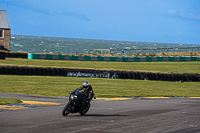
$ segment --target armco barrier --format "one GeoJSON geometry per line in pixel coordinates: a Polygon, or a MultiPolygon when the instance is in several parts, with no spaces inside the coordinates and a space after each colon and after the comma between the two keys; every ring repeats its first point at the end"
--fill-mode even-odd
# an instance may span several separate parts
{"type": "Polygon", "coordinates": [[[163,73],[140,72],[124,71],[101,70],[89,69],[79,69],[59,68],[53,68],[45,67],[47,68],[39,67],[28,67],[8,66],[0,66],[0,74],[9,75],[29,75],[48,76],[58,76],[77,77],[88,77],[103,78],[122,79],[127,79],[146,80],[152,80],[171,81],[188,81],[199,82],[200,80],[200,74],[186,73],[173,73],[169,74],[163,73]]]}
{"type": "Polygon", "coordinates": [[[58,55],[52,54],[54,55],[46,54],[40,54],[28,53],[28,59],[39,59],[56,60],[67,60],[84,61],[111,61],[128,62],[150,62],[167,61],[179,62],[184,61],[200,61],[200,56],[162,56],[144,57],[114,57],[94,56],[85,56],[67,55],[58,55]]]}

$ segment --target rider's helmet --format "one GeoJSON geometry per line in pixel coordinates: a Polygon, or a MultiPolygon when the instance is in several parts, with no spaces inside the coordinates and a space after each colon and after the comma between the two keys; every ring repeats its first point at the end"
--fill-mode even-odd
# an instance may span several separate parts
{"type": "Polygon", "coordinates": [[[85,91],[88,87],[90,85],[89,81],[85,81],[83,84],[83,90],[85,91]]]}

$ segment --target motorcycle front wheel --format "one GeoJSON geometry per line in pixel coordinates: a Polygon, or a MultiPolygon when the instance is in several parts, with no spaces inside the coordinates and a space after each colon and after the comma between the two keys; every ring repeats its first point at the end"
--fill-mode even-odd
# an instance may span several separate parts
{"type": "Polygon", "coordinates": [[[70,112],[71,106],[69,102],[67,104],[63,109],[62,114],[63,116],[67,116],[70,112]]]}

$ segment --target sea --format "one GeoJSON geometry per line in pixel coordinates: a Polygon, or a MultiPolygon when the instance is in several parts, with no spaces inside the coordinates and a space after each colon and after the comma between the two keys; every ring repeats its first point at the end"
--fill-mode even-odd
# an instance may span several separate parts
{"type": "MultiPolygon", "coordinates": [[[[124,41],[104,40],[86,39],[68,38],[50,37],[36,36],[16,35],[11,35],[11,40],[10,47],[11,51],[16,52],[23,52],[44,53],[74,53],[83,54],[94,53],[94,49],[109,49],[114,52],[116,51],[118,53],[112,53],[115,54],[121,54],[122,50],[124,49],[136,49],[139,54],[141,51],[140,49],[145,49],[166,48],[176,48],[177,51],[179,49],[177,48],[194,47],[200,47],[200,44],[185,44],[167,43],[147,42],[128,41],[124,41]],[[114,50],[118,48],[118,51],[114,50]]],[[[132,50],[132,53],[136,51],[132,50]]],[[[125,51],[126,55],[128,51],[125,51]]]]}

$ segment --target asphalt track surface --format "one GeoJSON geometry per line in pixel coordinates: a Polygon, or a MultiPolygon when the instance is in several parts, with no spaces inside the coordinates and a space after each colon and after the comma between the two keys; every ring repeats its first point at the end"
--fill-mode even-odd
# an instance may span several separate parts
{"type": "MultiPolygon", "coordinates": [[[[29,108],[12,111],[0,111],[0,132],[4,133],[62,133],[60,132],[68,133],[127,133],[191,133],[200,132],[200,99],[196,98],[163,98],[159,99],[139,98],[129,100],[106,100],[100,99],[92,100],[91,107],[89,111],[85,116],[81,116],[77,113],[69,115],[65,117],[61,114],[64,104],[59,105],[47,106],[34,106],[33,108],[29,108]]],[[[47,102],[66,103],[69,99],[65,97],[48,97],[14,94],[0,93],[0,97],[11,97],[16,98],[18,97],[23,100],[38,101],[47,102]]]]}

